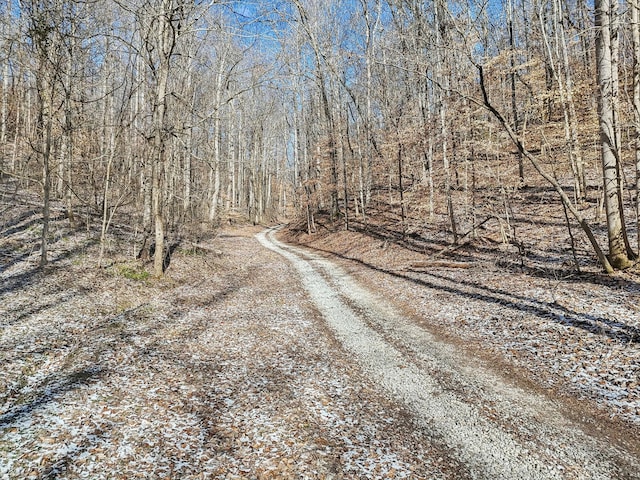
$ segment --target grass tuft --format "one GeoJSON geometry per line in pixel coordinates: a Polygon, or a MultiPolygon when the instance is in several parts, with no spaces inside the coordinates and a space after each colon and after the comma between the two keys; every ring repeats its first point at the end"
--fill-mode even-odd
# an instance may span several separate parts
{"type": "Polygon", "coordinates": [[[145,281],[150,277],[150,273],[138,266],[125,264],[126,265],[117,265],[114,269],[117,275],[121,276],[128,279],[136,281],[145,281]]]}

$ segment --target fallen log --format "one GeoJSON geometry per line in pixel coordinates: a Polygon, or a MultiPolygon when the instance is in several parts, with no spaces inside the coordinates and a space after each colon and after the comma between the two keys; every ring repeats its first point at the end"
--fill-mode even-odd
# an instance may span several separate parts
{"type": "Polygon", "coordinates": [[[458,262],[439,260],[429,261],[415,262],[406,267],[405,270],[414,269],[443,268],[472,268],[474,264],[466,262],[458,262]]]}
{"type": "Polygon", "coordinates": [[[196,243],[190,243],[190,249],[195,253],[202,253],[211,254],[220,257],[223,255],[223,252],[214,248],[210,246],[196,243]]]}

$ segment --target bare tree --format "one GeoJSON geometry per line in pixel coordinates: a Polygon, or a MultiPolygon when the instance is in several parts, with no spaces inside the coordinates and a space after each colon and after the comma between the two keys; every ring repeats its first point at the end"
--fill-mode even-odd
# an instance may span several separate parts
{"type": "Polygon", "coordinates": [[[622,202],[620,186],[621,164],[616,119],[618,115],[616,111],[617,106],[616,95],[618,90],[617,81],[617,73],[615,73],[614,49],[616,42],[611,36],[616,32],[612,29],[612,25],[617,19],[617,9],[613,8],[610,0],[597,0],[595,4],[596,14],[596,52],[597,74],[599,90],[598,105],[601,153],[608,239],[609,243],[609,261],[614,268],[621,269],[627,268],[632,265],[633,252],[628,251],[626,237],[626,230],[622,208],[622,202]]]}
{"type": "Polygon", "coordinates": [[[633,107],[635,160],[636,188],[636,200],[635,202],[636,222],[637,249],[640,253],[640,3],[636,0],[631,0],[630,4],[631,16],[632,41],[633,55],[633,107]]]}
{"type": "Polygon", "coordinates": [[[42,189],[42,224],[40,254],[40,266],[44,267],[48,262],[49,228],[50,222],[50,206],[53,182],[55,156],[54,147],[54,130],[60,111],[61,83],[66,62],[63,42],[71,19],[65,15],[65,4],[58,0],[34,1],[24,4],[28,23],[27,32],[33,51],[34,65],[31,73],[35,78],[37,102],[35,138],[31,139],[31,145],[40,162],[42,172],[40,182],[42,189]]]}

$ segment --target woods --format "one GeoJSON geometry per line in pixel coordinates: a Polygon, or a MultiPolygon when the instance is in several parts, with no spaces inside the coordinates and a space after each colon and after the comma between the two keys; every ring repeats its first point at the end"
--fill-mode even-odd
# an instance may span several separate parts
{"type": "Polygon", "coordinates": [[[640,0],[489,0],[0,0],[0,479],[53,478],[354,478],[636,479],[640,465],[640,0]]]}
{"type": "Polygon", "coordinates": [[[390,231],[395,238],[436,238],[447,246],[475,239],[487,231],[520,252],[524,249],[516,229],[526,205],[513,206],[547,188],[554,193],[553,207],[565,211],[576,267],[598,264],[607,272],[632,267],[637,257],[639,224],[640,48],[637,2],[621,3],[599,0],[594,5],[570,0],[483,2],[457,2],[404,0],[258,1],[209,1],[9,0],[2,3],[1,28],[0,166],[3,183],[13,188],[38,190],[41,201],[40,264],[47,265],[51,201],[63,205],[71,228],[95,228],[101,259],[109,255],[108,234],[115,224],[126,228],[136,246],[134,254],[153,261],[153,275],[162,276],[171,244],[239,217],[258,224],[299,219],[310,234],[317,230],[319,216],[346,230],[390,231]]]}

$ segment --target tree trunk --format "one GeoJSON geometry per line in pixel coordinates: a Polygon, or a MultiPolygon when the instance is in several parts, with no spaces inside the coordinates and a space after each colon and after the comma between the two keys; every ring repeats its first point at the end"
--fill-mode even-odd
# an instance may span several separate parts
{"type": "Polygon", "coordinates": [[[345,230],[349,231],[349,200],[348,177],[347,172],[348,168],[347,161],[347,156],[353,159],[353,151],[351,147],[349,124],[349,113],[347,109],[344,120],[346,130],[342,136],[342,178],[343,184],[344,206],[344,214],[345,230]],[[347,149],[345,149],[345,140],[347,144],[347,149]],[[349,156],[345,151],[348,149],[349,156]]]}
{"type": "Polygon", "coordinates": [[[72,97],[74,89],[73,63],[75,59],[76,48],[76,35],[77,35],[75,22],[72,22],[72,37],[70,40],[65,76],[66,84],[65,88],[63,128],[62,145],[60,159],[60,163],[59,196],[64,197],[66,203],[67,213],[67,217],[72,228],[75,226],[75,221],[72,203],[72,173],[74,148],[72,97]]]}
{"type": "Polygon", "coordinates": [[[210,200],[209,221],[213,222],[216,218],[218,214],[218,206],[220,194],[221,182],[220,172],[221,164],[221,124],[222,92],[223,88],[224,72],[228,50],[225,50],[222,56],[219,60],[218,71],[216,77],[215,103],[214,106],[215,112],[213,132],[213,146],[214,150],[213,167],[213,176],[210,194],[211,198],[210,200]]]}
{"type": "MultiPolygon", "coordinates": [[[[3,76],[1,103],[0,147],[4,148],[7,138],[8,108],[8,99],[10,68],[10,57],[11,45],[8,32],[3,38],[4,54],[7,56],[3,59],[2,66],[2,78],[3,76]]],[[[6,2],[5,18],[3,26],[3,29],[9,29],[12,22],[12,11],[11,2],[6,2]]]]}
{"type": "MultiPolygon", "coordinates": [[[[188,127],[186,134],[186,143],[184,151],[183,178],[183,200],[182,204],[183,212],[183,218],[188,219],[190,215],[191,202],[192,172],[193,138],[193,125],[195,120],[195,116],[192,112],[189,114],[190,118],[190,124],[188,127]]],[[[195,104],[195,92],[191,93],[192,86],[193,66],[190,61],[188,68],[187,81],[188,93],[191,94],[192,99],[191,103],[192,111],[195,104]]]]}
{"type": "MultiPolygon", "coordinates": [[[[513,23],[514,11],[512,0],[508,0],[507,11],[507,24],[509,37],[510,55],[510,66],[511,70],[510,74],[511,92],[511,106],[513,118],[514,131],[519,134],[519,119],[517,105],[516,74],[516,61],[515,44],[513,23]]],[[[518,151],[518,171],[520,183],[524,185],[524,164],[522,156],[518,151]]]]}
{"type": "Polygon", "coordinates": [[[583,157],[578,136],[578,123],[573,95],[573,78],[569,60],[565,28],[564,25],[564,16],[562,12],[559,0],[556,0],[558,9],[560,14],[557,23],[560,29],[560,45],[562,57],[562,62],[564,74],[564,80],[566,91],[566,98],[565,117],[568,124],[568,134],[570,150],[572,157],[572,165],[574,169],[574,173],[576,189],[576,198],[580,201],[585,201],[587,191],[583,157]]]}
{"type": "Polygon", "coordinates": [[[609,261],[614,268],[623,269],[633,265],[628,255],[625,239],[625,227],[621,210],[622,200],[620,196],[619,181],[620,166],[616,127],[615,96],[617,89],[615,82],[617,78],[613,71],[615,63],[612,57],[612,48],[611,25],[612,19],[611,0],[595,0],[596,48],[597,78],[599,88],[598,109],[600,132],[600,141],[607,228],[609,247],[609,261]]]}
{"type": "Polygon", "coordinates": [[[54,88],[53,79],[49,79],[50,84],[45,87],[49,90],[45,93],[46,97],[41,100],[40,124],[42,137],[42,186],[43,197],[42,220],[41,243],[40,256],[40,267],[43,268],[48,264],[48,241],[50,221],[50,201],[52,185],[51,168],[52,139],[53,107],[53,102],[54,88]]]}
{"type": "Polygon", "coordinates": [[[631,14],[632,41],[633,55],[633,100],[634,122],[634,141],[636,184],[636,196],[635,200],[636,220],[637,250],[640,252],[640,24],[640,5],[639,0],[631,0],[630,4],[631,14]]]}
{"type": "Polygon", "coordinates": [[[155,92],[153,118],[154,139],[153,146],[152,191],[152,204],[155,229],[154,276],[159,278],[164,274],[165,248],[165,219],[164,215],[165,191],[165,184],[164,177],[166,158],[166,143],[165,122],[167,107],[167,92],[171,58],[175,45],[175,31],[171,24],[172,6],[171,0],[163,0],[158,18],[156,45],[159,54],[155,92]]]}
{"type": "Polygon", "coordinates": [[[404,194],[403,173],[404,175],[403,158],[403,146],[401,140],[399,140],[397,150],[397,166],[398,172],[399,192],[400,208],[401,220],[402,238],[405,239],[407,231],[406,218],[406,208],[404,194]]]}

